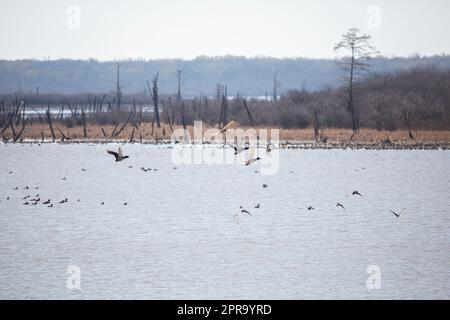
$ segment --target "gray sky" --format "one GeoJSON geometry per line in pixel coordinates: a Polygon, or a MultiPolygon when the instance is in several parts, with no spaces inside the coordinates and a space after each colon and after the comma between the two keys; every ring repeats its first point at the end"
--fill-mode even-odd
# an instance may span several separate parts
{"type": "Polygon", "coordinates": [[[408,56],[415,53],[426,55],[450,53],[450,0],[341,0],[158,0],[41,0],[37,1],[23,0],[0,0],[0,59],[44,58],[93,58],[103,60],[131,58],[191,58],[201,55],[227,55],[330,58],[334,57],[333,46],[348,28],[357,27],[373,36],[372,42],[383,55],[408,56]]]}

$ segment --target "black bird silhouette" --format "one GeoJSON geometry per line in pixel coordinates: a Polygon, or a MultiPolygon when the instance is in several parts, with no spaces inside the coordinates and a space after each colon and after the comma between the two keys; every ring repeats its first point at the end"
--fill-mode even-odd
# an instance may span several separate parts
{"type": "Polygon", "coordinates": [[[115,161],[118,162],[123,161],[125,159],[129,158],[129,156],[125,156],[123,155],[121,147],[119,146],[118,152],[112,151],[111,150],[107,150],[107,153],[113,155],[115,157],[115,161]]]}
{"type": "Polygon", "coordinates": [[[340,207],[345,210],[345,208],[341,203],[337,203],[336,206],[336,207],[340,207]]]}
{"type": "Polygon", "coordinates": [[[126,202],[122,205],[126,206],[128,203],[126,202]]]}
{"type": "Polygon", "coordinates": [[[259,209],[260,208],[260,204],[257,204],[255,207],[255,209],[259,209]]]}
{"type": "Polygon", "coordinates": [[[263,188],[268,188],[268,185],[267,184],[263,184],[263,188]]]}
{"type": "Polygon", "coordinates": [[[84,172],[87,170],[84,168],[80,169],[84,172]]]}
{"type": "Polygon", "coordinates": [[[309,211],[315,210],[316,209],[311,206],[310,206],[306,209],[309,211]]]}
{"type": "Polygon", "coordinates": [[[241,205],[240,210],[236,215],[233,216],[235,217],[239,215],[240,213],[244,213],[249,215],[252,216],[252,214],[246,210],[242,208],[242,207],[241,205]]]}
{"type": "Polygon", "coordinates": [[[357,195],[362,196],[362,194],[361,194],[357,191],[353,191],[352,195],[357,195]]]}
{"type": "Polygon", "coordinates": [[[396,216],[396,218],[399,218],[403,212],[406,208],[404,208],[399,212],[401,213],[394,212],[393,210],[389,209],[390,212],[396,216]]]}

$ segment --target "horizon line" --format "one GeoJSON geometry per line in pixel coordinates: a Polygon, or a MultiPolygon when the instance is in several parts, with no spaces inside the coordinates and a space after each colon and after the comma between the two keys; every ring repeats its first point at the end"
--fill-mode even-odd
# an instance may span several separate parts
{"type": "MultiPolygon", "coordinates": [[[[226,55],[198,55],[193,58],[171,57],[148,58],[140,57],[117,58],[113,59],[105,59],[93,57],[81,58],[76,58],[60,57],[52,58],[51,56],[39,58],[34,57],[26,58],[0,58],[0,62],[38,61],[36,62],[67,61],[95,61],[103,63],[112,62],[128,61],[135,62],[166,61],[192,61],[204,59],[214,60],[225,59],[265,60],[326,60],[330,61],[339,60],[346,58],[345,56],[341,56],[332,58],[322,57],[309,57],[303,56],[281,57],[261,55],[249,56],[228,54],[226,55]]],[[[443,53],[445,52],[428,55],[426,54],[423,55],[419,53],[413,53],[409,55],[377,55],[370,58],[372,59],[386,59],[390,60],[397,59],[420,59],[440,57],[450,57],[450,53],[443,53]]]]}

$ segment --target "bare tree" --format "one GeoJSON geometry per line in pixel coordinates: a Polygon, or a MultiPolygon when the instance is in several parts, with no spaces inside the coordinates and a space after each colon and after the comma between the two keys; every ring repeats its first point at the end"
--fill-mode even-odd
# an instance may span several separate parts
{"type": "Polygon", "coordinates": [[[177,99],[177,103],[181,103],[181,75],[182,71],[180,68],[179,70],[177,70],[178,78],[178,82],[177,99]]]}
{"type": "Polygon", "coordinates": [[[279,86],[279,83],[277,79],[277,71],[274,72],[273,85],[273,101],[276,102],[278,101],[278,94],[277,90],[279,86]]]}
{"type": "Polygon", "coordinates": [[[120,85],[120,65],[121,64],[117,63],[117,72],[116,95],[116,103],[117,109],[120,109],[121,105],[121,97],[122,95],[120,85]]]}
{"type": "Polygon", "coordinates": [[[157,124],[157,128],[160,128],[160,121],[158,103],[159,105],[158,86],[158,82],[159,74],[158,71],[152,81],[152,87],[150,87],[150,85],[148,81],[147,82],[148,88],[153,101],[155,118],[157,124]]]}
{"type": "Polygon", "coordinates": [[[353,133],[359,132],[359,109],[357,105],[355,107],[354,98],[354,90],[355,82],[359,76],[367,72],[370,65],[365,62],[367,60],[376,52],[375,48],[369,43],[371,35],[361,34],[359,29],[355,28],[351,28],[346,34],[344,34],[341,41],[337,43],[334,49],[336,52],[343,49],[351,52],[349,58],[344,60],[342,66],[347,74],[345,88],[347,92],[347,108],[351,116],[353,133]]]}

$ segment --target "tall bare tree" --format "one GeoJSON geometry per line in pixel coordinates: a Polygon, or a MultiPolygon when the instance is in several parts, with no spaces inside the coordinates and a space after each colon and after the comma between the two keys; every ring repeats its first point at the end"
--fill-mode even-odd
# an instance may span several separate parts
{"type": "Polygon", "coordinates": [[[152,81],[152,85],[151,87],[148,81],[147,82],[148,88],[153,101],[155,118],[157,124],[157,128],[161,128],[160,123],[159,109],[158,104],[159,104],[158,87],[158,82],[159,74],[158,71],[152,81]]]}
{"type": "Polygon", "coordinates": [[[116,103],[117,109],[120,109],[121,105],[121,97],[122,95],[120,85],[120,65],[121,64],[117,63],[117,71],[116,88],[116,103]]]}
{"type": "Polygon", "coordinates": [[[337,52],[341,50],[346,50],[351,54],[341,64],[346,73],[345,88],[347,92],[347,109],[351,116],[353,133],[359,132],[359,108],[354,102],[354,93],[355,81],[361,76],[368,71],[370,66],[366,61],[370,59],[371,55],[378,53],[370,43],[371,35],[361,34],[360,30],[356,28],[351,28],[347,33],[343,35],[341,40],[335,46],[334,50],[337,52]]]}
{"type": "Polygon", "coordinates": [[[277,90],[279,86],[279,83],[277,79],[277,71],[274,72],[273,85],[273,101],[276,102],[278,101],[278,92],[277,90]]]}
{"type": "Polygon", "coordinates": [[[177,103],[181,103],[182,98],[181,97],[181,75],[182,71],[180,68],[178,71],[177,69],[178,78],[178,82],[177,99],[177,103]]]}

